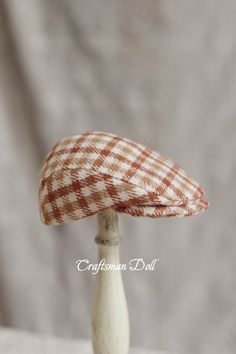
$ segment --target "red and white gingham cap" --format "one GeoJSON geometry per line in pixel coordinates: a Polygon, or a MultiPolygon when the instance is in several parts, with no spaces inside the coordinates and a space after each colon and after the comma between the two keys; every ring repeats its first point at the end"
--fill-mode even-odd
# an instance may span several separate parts
{"type": "Polygon", "coordinates": [[[132,141],[109,133],[99,132],[87,132],[80,135],[67,137],[56,144],[46,157],[41,170],[39,191],[40,211],[42,223],[55,225],[83,218],[97,213],[107,208],[112,208],[119,212],[127,213],[134,216],[162,217],[177,216],[189,216],[206,209],[209,202],[203,198],[203,188],[191,178],[176,164],[169,159],[160,154],[132,141]]]}

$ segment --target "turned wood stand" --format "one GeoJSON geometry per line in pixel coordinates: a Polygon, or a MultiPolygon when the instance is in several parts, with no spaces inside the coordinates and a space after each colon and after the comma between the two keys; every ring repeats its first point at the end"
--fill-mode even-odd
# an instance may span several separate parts
{"type": "MultiPolygon", "coordinates": [[[[124,290],[122,279],[122,275],[120,270],[99,270],[96,277],[96,282],[95,293],[92,312],[92,339],[94,354],[127,354],[129,350],[129,322],[127,305],[124,290]]],[[[111,208],[97,214],[98,232],[95,240],[98,246],[98,263],[104,259],[106,263],[115,264],[119,264],[119,243],[120,239],[118,229],[118,214],[111,208]]]]}

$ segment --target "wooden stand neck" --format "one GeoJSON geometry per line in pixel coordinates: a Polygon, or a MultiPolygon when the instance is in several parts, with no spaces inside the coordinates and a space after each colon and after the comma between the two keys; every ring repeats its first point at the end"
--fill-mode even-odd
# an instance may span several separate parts
{"type": "Polygon", "coordinates": [[[95,239],[96,243],[100,244],[111,245],[115,245],[119,243],[119,238],[120,240],[118,229],[118,214],[112,209],[108,209],[99,213],[98,212],[97,221],[97,235],[95,239]]]}

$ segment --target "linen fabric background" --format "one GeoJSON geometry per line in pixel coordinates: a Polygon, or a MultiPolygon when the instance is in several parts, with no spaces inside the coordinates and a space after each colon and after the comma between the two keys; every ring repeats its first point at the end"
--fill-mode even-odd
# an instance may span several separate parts
{"type": "Polygon", "coordinates": [[[236,352],[236,319],[235,194],[236,70],[236,5],[235,1],[191,0],[170,1],[76,0],[0,0],[0,151],[0,324],[37,332],[89,339],[91,306],[95,277],[87,272],[80,273],[76,269],[76,260],[86,258],[92,263],[96,263],[96,247],[93,239],[96,234],[96,217],[90,217],[67,225],[47,227],[41,224],[38,209],[38,175],[42,160],[51,147],[60,139],[68,135],[80,134],[88,130],[108,131],[131,139],[169,156],[192,175],[205,189],[210,202],[208,211],[195,217],[164,219],[137,218],[120,214],[121,262],[126,264],[130,259],[143,257],[146,262],[159,257],[158,269],[152,272],[124,272],[123,275],[130,315],[132,346],[168,350],[185,354],[230,354],[236,352]]]}

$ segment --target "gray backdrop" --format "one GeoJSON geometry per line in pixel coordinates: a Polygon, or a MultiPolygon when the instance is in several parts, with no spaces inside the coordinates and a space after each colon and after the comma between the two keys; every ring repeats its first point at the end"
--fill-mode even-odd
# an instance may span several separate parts
{"type": "Polygon", "coordinates": [[[78,134],[88,130],[104,130],[130,138],[168,155],[177,162],[205,187],[211,204],[208,212],[192,218],[156,220],[120,215],[120,228],[123,239],[121,247],[121,260],[126,263],[131,258],[142,257],[147,260],[160,259],[159,268],[154,272],[123,272],[131,323],[131,344],[148,348],[163,348],[185,354],[233,354],[236,350],[236,319],[235,194],[236,72],[236,1],[192,0],[169,1],[79,0],[0,0],[0,146],[1,150],[0,193],[0,324],[56,335],[89,338],[91,304],[95,278],[89,272],[77,273],[75,262],[77,258],[87,258],[92,262],[96,262],[96,248],[93,240],[96,233],[96,218],[92,217],[61,227],[47,227],[40,224],[37,200],[37,184],[39,168],[43,157],[57,140],[69,134],[78,134]]]}

